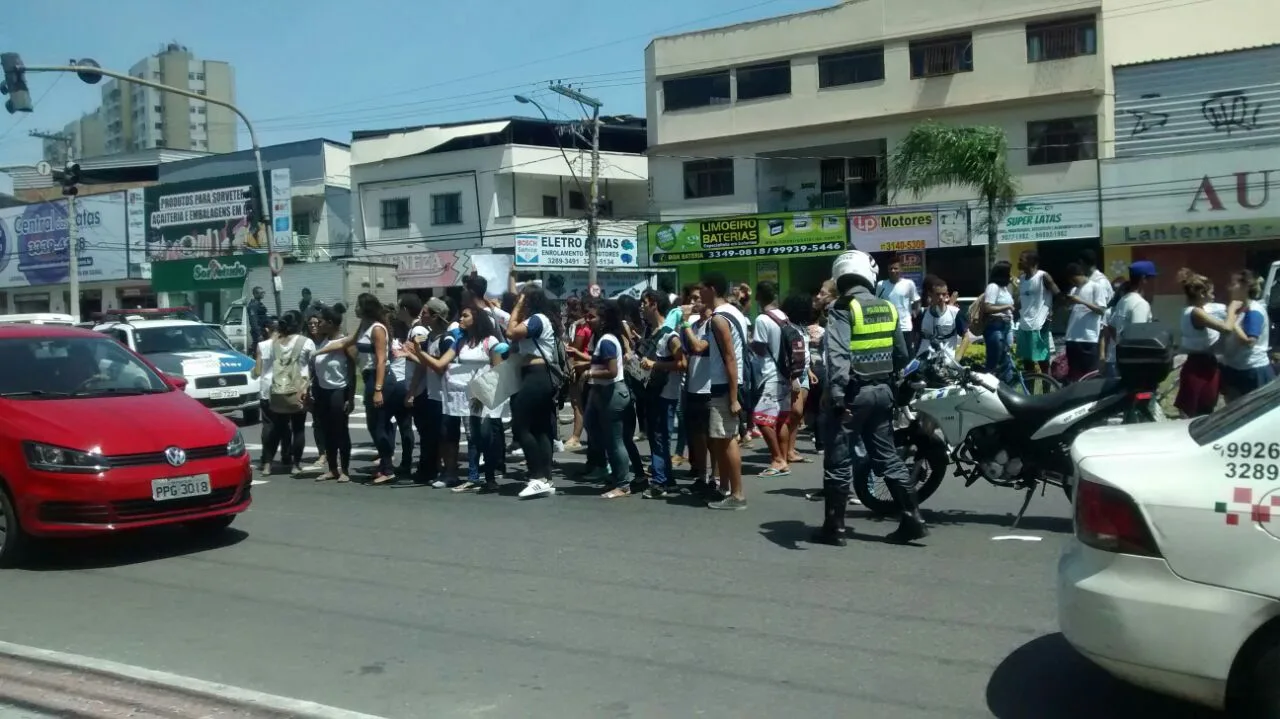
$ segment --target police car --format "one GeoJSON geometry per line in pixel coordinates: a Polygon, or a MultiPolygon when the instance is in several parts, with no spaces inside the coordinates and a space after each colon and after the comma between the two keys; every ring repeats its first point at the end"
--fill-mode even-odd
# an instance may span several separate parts
{"type": "Polygon", "coordinates": [[[1116,676],[1144,687],[1213,707],[1239,710],[1242,716],[1280,718],[1280,564],[1280,381],[1276,381],[1209,415],[1188,421],[1107,427],[1084,432],[1071,448],[1078,472],[1074,501],[1075,537],[1069,541],[1058,567],[1059,622],[1065,638],[1087,657],[1116,676]]]}
{"type": "Polygon", "coordinates": [[[108,335],[137,352],[165,373],[184,377],[187,381],[186,392],[205,406],[221,414],[242,412],[246,423],[256,423],[259,419],[260,382],[251,375],[256,363],[253,359],[233,349],[221,333],[209,325],[187,319],[146,319],[135,316],[126,316],[120,320],[100,324],[93,329],[108,335]]]}

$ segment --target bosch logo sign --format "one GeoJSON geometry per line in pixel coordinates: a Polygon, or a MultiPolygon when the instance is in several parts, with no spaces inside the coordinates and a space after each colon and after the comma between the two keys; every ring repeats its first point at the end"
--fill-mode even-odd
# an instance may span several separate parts
{"type": "Polygon", "coordinates": [[[851,222],[854,229],[863,232],[874,232],[879,226],[879,221],[877,216],[873,215],[855,215],[851,222]]]}

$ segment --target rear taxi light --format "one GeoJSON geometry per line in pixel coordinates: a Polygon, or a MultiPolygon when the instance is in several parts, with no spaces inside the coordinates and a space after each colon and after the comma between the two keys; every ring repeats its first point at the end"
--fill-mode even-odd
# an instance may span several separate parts
{"type": "Polygon", "coordinates": [[[1075,515],[1076,535],[1083,544],[1102,551],[1140,556],[1157,557],[1162,556],[1145,520],[1131,497],[1117,489],[1081,479],[1078,483],[1075,515]]]}
{"type": "Polygon", "coordinates": [[[1154,395],[1152,392],[1140,392],[1134,394],[1134,399],[1141,401],[1148,401],[1152,399],[1154,395]]]}

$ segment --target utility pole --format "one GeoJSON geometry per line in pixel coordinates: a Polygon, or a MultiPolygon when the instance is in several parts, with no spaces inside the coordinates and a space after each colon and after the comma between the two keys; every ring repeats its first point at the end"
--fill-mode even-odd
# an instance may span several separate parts
{"type": "Polygon", "coordinates": [[[78,185],[81,181],[79,165],[75,163],[75,137],[65,133],[51,133],[39,131],[31,131],[29,135],[36,138],[64,143],[64,168],[59,176],[63,194],[67,199],[68,274],[69,288],[69,313],[77,323],[82,320],[81,311],[79,276],[79,244],[76,201],[78,193],[78,185]]]}
{"type": "Polygon", "coordinates": [[[567,86],[553,83],[550,88],[553,92],[575,101],[591,111],[591,117],[588,129],[591,150],[590,181],[590,193],[587,220],[588,224],[587,250],[588,254],[588,285],[597,285],[598,271],[598,241],[601,198],[599,194],[600,154],[599,139],[601,123],[600,117],[601,101],[578,92],[567,86]]]}

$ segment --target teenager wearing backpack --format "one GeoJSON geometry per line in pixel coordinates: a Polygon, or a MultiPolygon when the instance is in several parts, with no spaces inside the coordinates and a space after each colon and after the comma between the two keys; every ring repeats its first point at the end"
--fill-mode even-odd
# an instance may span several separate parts
{"type": "Polygon", "coordinates": [[[755,295],[761,312],[756,318],[751,340],[751,351],[758,357],[762,371],[762,390],[752,410],[752,422],[760,430],[771,456],[771,465],[759,474],[763,477],[774,477],[790,475],[787,451],[789,440],[786,429],[791,407],[791,369],[790,338],[784,343],[783,328],[793,328],[789,319],[777,306],[777,283],[770,281],[760,281],[757,286],[755,295]]]}
{"type": "Polygon", "coordinates": [[[647,415],[648,439],[651,455],[651,474],[648,487],[643,496],[652,499],[663,499],[678,494],[672,466],[671,442],[682,384],[682,367],[679,335],[663,321],[671,308],[666,293],[648,289],[643,296],[640,303],[651,332],[636,351],[642,358],[641,367],[650,373],[641,398],[642,409],[647,415]]]}
{"type": "MultiPolygon", "coordinates": [[[[304,448],[311,360],[316,351],[314,342],[302,334],[303,320],[300,312],[292,310],[280,317],[278,335],[263,351],[263,374],[271,377],[268,403],[271,409],[274,435],[280,442],[281,453],[295,478],[303,473],[301,462],[304,448]]],[[[263,466],[269,469],[274,457],[264,451],[263,466]]]]}
{"type": "Polygon", "coordinates": [[[558,434],[556,406],[560,390],[567,382],[568,365],[563,344],[559,339],[563,331],[557,306],[540,286],[527,283],[522,290],[505,329],[506,339],[517,346],[518,357],[513,354],[512,359],[523,363],[520,372],[520,388],[511,401],[512,428],[515,438],[523,450],[528,468],[528,484],[520,493],[521,499],[548,496],[555,494],[555,486],[551,476],[555,442],[558,434]]]}

